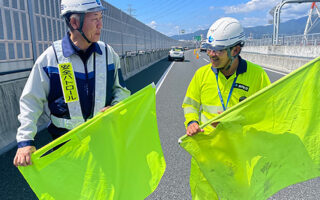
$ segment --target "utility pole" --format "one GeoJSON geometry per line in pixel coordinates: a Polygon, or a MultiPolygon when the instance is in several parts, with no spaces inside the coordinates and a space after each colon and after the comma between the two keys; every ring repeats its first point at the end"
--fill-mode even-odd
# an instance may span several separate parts
{"type": "MultiPolygon", "coordinates": [[[[186,30],[182,29],[180,31],[182,35],[186,32],[184,31],[186,30]]],[[[181,38],[180,37],[180,39],[181,39],[181,38]]]]}
{"type": "Polygon", "coordinates": [[[131,4],[129,4],[128,7],[127,12],[131,17],[135,17],[134,13],[136,10],[137,9],[133,9],[131,4]]]}
{"type": "Polygon", "coordinates": [[[314,28],[317,23],[318,25],[318,20],[320,17],[320,12],[318,6],[317,7],[316,2],[313,2],[311,6],[311,8],[309,12],[307,21],[304,32],[304,37],[307,42],[307,37],[308,33],[313,29],[311,28],[314,28]],[[313,16],[314,12],[316,12],[316,15],[313,16]]]}
{"type": "Polygon", "coordinates": [[[273,20],[274,20],[273,25],[273,45],[278,45],[279,43],[279,34],[280,16],[282,6],[288,3],[305,3],[312,2],[310,3],[316,2],[320,2],[320,0],[282,0],[276,7],[274,11],[274,15],[273,20]]]}

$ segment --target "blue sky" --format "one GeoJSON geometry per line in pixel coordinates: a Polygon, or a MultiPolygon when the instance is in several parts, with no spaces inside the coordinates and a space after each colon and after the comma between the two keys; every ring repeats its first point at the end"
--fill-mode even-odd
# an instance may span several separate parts
{"type": "MultiPolygon", "coordinates": [[[[164,34],[170,36],[179,34],[179,30],[185,30],[185,33],[191,33],[201,29],[207,29],[217,18],[228,16],[236,18],[242,23],[244,27],[248,27],[260,25],[267,25],[272,18],[269,12],[276,5],[282,1],[280,0],[200,0],[141,0],[137,1],[131,0],[108,0],[107,2],[120,9],[126,12],[130,5],[132,9],[135,9],[133,13],[138,20],[146,24],[164,34]]],[[[285,21],[301,17],[307,15],[310,9],[312,3],[305,3],[301,4],[287,4],[282,8],[281,17],[281,21],[285,21]]]]}

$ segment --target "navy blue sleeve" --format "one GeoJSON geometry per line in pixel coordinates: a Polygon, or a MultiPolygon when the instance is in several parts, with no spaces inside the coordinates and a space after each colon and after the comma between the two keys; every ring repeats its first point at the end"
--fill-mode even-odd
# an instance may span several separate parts
{"type": "Polygon", "coordinates": [[[189,126],[190,125],[194,123],[200,124],[199,123],[198,121],[190,121],[187,125],[189,126]]]}
{"type": "Polygon", "coordinates": [[[35,145],[33,140],[29,140],[27,141],[19,142],[18,144],[18,148],[20,148],[28,146],[35,146],[35,145]]]}

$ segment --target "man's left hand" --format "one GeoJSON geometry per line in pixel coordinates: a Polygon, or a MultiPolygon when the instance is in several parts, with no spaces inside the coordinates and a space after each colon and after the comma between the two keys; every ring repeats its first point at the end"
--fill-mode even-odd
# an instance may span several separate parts
{"type": "Polygon", "coordinates": [[[103,108],[99,111],[102,112],[103,112],[112,107],[113,106],[107,106],[103,108]]]}
{"type": "MultiPolygon", "coordinates": [[[[211,124],[214,128],[218,127],[216,126],[221,122],[215,122],[211,124]]],[[[218,114],[220,114],[224,111],[218,111],[218,114]]]]}
{"type": "Polygon", "coordinates": [[[215,129],[216,127],[216,126],[221,122],[215,122],[211,124],[215,129]]]}

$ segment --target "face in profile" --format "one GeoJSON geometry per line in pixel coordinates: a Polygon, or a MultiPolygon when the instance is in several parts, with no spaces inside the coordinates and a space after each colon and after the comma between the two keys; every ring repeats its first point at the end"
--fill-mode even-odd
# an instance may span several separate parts
{"type": "Polygon", "coordinates": [[[92,12],[86,13],[84,20],[83,26],[82,30],[86,36],[91,42],[95,42],[99,41],[102,27],[103,27],[102,16],[102,12],[100,11],[96,12],[92,12]]]}

